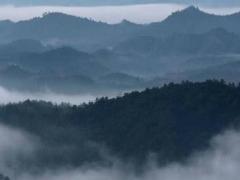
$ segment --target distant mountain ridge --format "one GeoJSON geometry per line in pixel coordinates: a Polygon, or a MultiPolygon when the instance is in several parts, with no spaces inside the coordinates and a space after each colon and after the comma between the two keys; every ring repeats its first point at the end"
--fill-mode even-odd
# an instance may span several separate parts
{"type": "Polygon", "coordinates": [[[162,84],[166,82],[184,80],[189,79],[193,80],[198,79],[202,72],[206,72],[204,77],[210,78],[217,77],[226,77],[227,80],[237,82],[236,77],[225,75],[232,70],[225,70],[227,64],[240,62],[240,27],[239,23],[240,17],[240,13],[224,16],[219,16],[206,13],[195,7],[188,7],[187,9],[180,11],[174,13],[161,22],[142,25],[137,24],[124,20],[118,24],[109,24],[92,20],[59,13],[47,13],[40,17],[25,21],[16,22],[6,21],[0,21],[0,62],[1,84],[8,88],[34,88],[34,91],[45,87],[52,88],[57,91],[62,90],[66,92],[71,89],[75,89],[74,93],[80,90],[85,92],[90,91],[99,91],[108,89],[121,90],[137,89],[162,84]],[[217,66],[224,70],[218,71],[217,66]],[[216,72],[214,75],[211,70],[216,72]]]}
{"type": "Polygon", "coordinates": [[[238,22],[240,18],[240,12],[229,15],[225,15],[225,16],[210,14],[202,11],[200,9],[193,6],[191,6],[181,11],[178,11],[172,14],[163,21],[150,24],[148,29],[149,33],[161,33],[165,34],[176,33],[176,32],[181,33],[203,33],[211,30],[212,29],[218,28],[222,28],[230,32],[235,32],[233,33],[239,34],[240,32],[240,26],[238,22]]]}
{"type": "Polygon", "coordinates": [[[0,40],[3,42],[7,42],[19,39],[32,39],[39,40],[46,43],[65,45],[72,45],[83,50],[85,49],[89,50],[98,49],[105,47],[110,47],[118,43],[123,40],[137,36],[149,36],[160,37],[175,33],[202,33],[212,30],[210,29],[222,28],[230,32],[240,34],[240,24],[238,23],[240,19],[240,13],[236,13],[231,15],[221,16],[206,13],[192,6],[181,11],[175,12],[163,21],[144,25],[135,24],[125,20],[121,23],[117,24],[109,24],[101,22],[97,22],[86,18],[82,18],[64,14],[62,13],[48,13],[40,17],[25,21],[14,22],[6,21],[0,21],[0,40]]]}
{"type": "Polygon", "coordinates": [[[40,52],[38,53],[43,52],[49,49],[49,47],[43,45],[40,41],[29,39],[20,39],[11,42],[7,44],[0,45],[0,54],[4,54],[19,53],[25,53],[27,52],[29,53],[40,52]]]}
{"type": "Polygon", "coordinates": [[[240,53],[240,37],[236,34],[228,32],[224,29],[220,28],[216,28],[209,31],[210,32],[196,34],[190,33],[176,33],[163,38],[150,36],[140,36],[129,39],[118,44],[114,49],[115,51],[123,53],[150,55],[169,55],[204,54],[213,54],[236,53],[240,53]]]}

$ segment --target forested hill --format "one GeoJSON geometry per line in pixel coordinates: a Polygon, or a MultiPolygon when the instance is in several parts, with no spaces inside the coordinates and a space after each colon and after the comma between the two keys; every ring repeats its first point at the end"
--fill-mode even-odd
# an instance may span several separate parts
{"type": "Polygon", "coordinates": [[[123,160],[132,160],[129,162],[144,162],[150,153],[156,153],[160,163],[163,163],[183,160],[197,150],[207,148],[210,138],[230,127],[237,127],[240,121],[240,87],[232,84],[227,84],[222,81],[208,81],[200,83],[183,82],[182,84],[168,84],[161,88],[148,89],[142,92],[133,92],[117,98],[112,99],[104,98],[98,99],[95,103],[91,103],[78,106],[63,105],[59,106],[44,102],[34,102],[28,101],[18,104],[1,105],[0,110],[0,115],[2,123],[23,129],[39,137],[46,146],[39,150],[35,165],[41,167],[64,165],[71,165],[78,166],[85,162],[93,162],[97,160],[102,160],[99,150],[102,145],[113,155],[123,160]],[[89,144],[90,139],[98,148],[89,144]]]}

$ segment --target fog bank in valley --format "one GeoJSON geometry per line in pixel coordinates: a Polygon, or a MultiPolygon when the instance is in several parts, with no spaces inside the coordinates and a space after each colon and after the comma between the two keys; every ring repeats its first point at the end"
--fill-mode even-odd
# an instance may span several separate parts
{"type": "Polygon", "coordinates": [[[24,161],[32,157],[33,159],[36,148],[38,148],[37,138],[36,138],[29,134],[20,130],[2,125],[0,123],[0,172],[8,175],[12,177],[14,174],[19,173],[17,169],[21,169],[24,165],[24,161]]]}
{"type": "Polygon", "coordinates": [[[29,99],[30,100],[40,100],[49,101],[58,104],[63,103],[61,102],[77,105],[84,103],[87,103],[95,100],[97,96],[88,94],[84,95],[74,95],[58,94],[48,91],[40,93],[39,93],[20,92],[8,90],[2,87],[0,87],[0,104],[4,104],[21,102],[29,99]]]}
{"type": "MultiPolygon", "coordinates": [[[[164,167],[159,167],[152,161],[147,164],[144,171],[139,174],[135,174],[130,168],[126,168],[128,165],[114,161],[112,166],[107,168],[105,167],[89,167],[70,169],[67,167],[61,167],[57,170],[52,170],[50,169],[37,175],[34,175],[26,171],[17,174],[17,176],[13,179],[22,180],[33,180],[31,179],[40,180],[86,180],[120,180],[124,179],[129,180],[183,180],[193,180],[191,179],[200,180],[236,180],[240,175],[239,169],[240,163],[240,159],[239,155],[240,151],[240,133],[236,131],[230,130],[222,134],[215,137],[211,142],[211,148],[204,152],[199,152],[194,155],[184,164],[175,163],[164,167]]],[[[9,166],[9,162],[12,162],[10,164],[20,165],[24,163],[23,159],[17,157],[28,156],[34,157],[34,150],[40,146],[40,142],[36,143],[37,141],[26,133],[15,129],[0,125],[0,158],[1,162],[0,167],[0,171],[6,175],[12,176],[16,174],[14,166],[9,166]]]]}

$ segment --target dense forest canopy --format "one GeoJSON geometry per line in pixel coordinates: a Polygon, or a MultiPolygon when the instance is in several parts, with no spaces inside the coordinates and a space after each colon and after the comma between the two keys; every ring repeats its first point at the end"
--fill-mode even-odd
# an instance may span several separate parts
{"type": "Polygon", "coordinates": [[[59,105],[55,105],[49,102],[26,101],[18,104],[1,105],[0,110],[0,115],[1,123],[13,127],[21,129],[37,137],[43,145],[37,152],[39,155],[33,160],[26,161],[21,168],[26,168],[30,165],[35,168],[50,167],[56,167],[61,165],[79,166],[87,163],[106,162],[103,152],[115,157],[125,162],[129,162],[137,164],[146,162],[152,152],[155,154],[159,163],[162,164],[178,161],[182,161],[195,152],[208,147],[209,141],[212,137],[230,127],[237,128],[240,120],[240,87],[233,84],[227,84],[223,81],[211,80],[199,83],[185,82],[178,84],[171,83],[160,88],[147,89],[142,92],[134,92],[126,94],[124,96],[111,99],[107,98],[102,98],[98,99],[93,103],[83,104],[79,106],[74,106],[66,104],[59,105]]]}

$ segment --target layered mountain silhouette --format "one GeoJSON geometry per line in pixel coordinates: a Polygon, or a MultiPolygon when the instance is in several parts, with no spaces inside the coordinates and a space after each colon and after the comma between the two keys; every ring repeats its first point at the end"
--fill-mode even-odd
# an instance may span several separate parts
{"type": "Polygon", "coordinates": [[[37,72],[44,72],[49,73],[51,72],[55,74],[80,74],[78,73],[84,74],[90,76],[95,76],[105,74],[109,71],[108,69],[94,61],[94,57],[87,53],[78,51],[72,48],[68,47],[63,47],[59,48],[43,52],[44,53],[28,53],[20,55],[16,61],[15,59],[15,63],[20,65],[30,70],[33,70],[37,72]]]}
{"type": "MultiPolygon", "coordinates": [[[[45,14],[41,17],[19,22],[0,21],[0,87],[2,91],[13,90],[17,95],[23,93],[36,95],[48,92],[64,95],[83,95],[110,96],[114,94],[125,94],[114,98],[98,98],[95,102],[79,105],[54,105],[49,102],[26,101],[21,103],[4,105],[0,106],[0,122],[5,125],[25,131],[33,135],[33,139],[42,143],[34,155],[22,163],[19,169],[32,170],[36,173],[43,170],[56,169],[60,167],[79,167],[83,165],[98,165],[98,163],[109,166],[112,157],[135,166],[140,168],[153,156],[157,163],[162,166],[170,163],[183,162],[197,152],[205,150],[211,146],[211,139],[227,129],[240,126],[240,85],[235,85],[239,83],[240,69],[240,13],[224,16],[219,16],[206,13],[195,7],[190,7],[184,10],[174,13],[163,21],[144,25],[135,24],[125,20],[118,24],[112,25],[105,23],[58,13],[51,13],[45,14]],[[223,80],[204,80],[225,78],[227,83],[223,80]],[[188,82],[193,81],[205,81],[203,82],[188,82]]],[[[8,178],[0,174],[0,180],[9,180],[8,178]]]]}
{"type": "Polygon", "coordinates": [[[43,52],[51,48],[46,46],[45,46],[39,41],[31,39],[18,39],[20,40],[13,41],[9,43],[0,45],[0,54],[12,54],[17,53],[15,54],[28,53],[43,52]]]}
{"type": "Polygon", "coordinates": [[[207,79],[223,79],[229,82],[239,83],[240,69],[240,62],[238,61],[234,62],[224,63],[223,64],[207,67],[199,69],[184,71],[186,72],[172,74],[168,74],[169,79],[175,80],[179,81],[188,79],[189,80],[199,81],[203,81],[207,79]]]}
{"type": "Polygon", "coordinates": [[[240,17],[240,13],[236,13],[231,15],[222,16],[206,13],[197,8],[193,6],[191,6],[181,11],[179,11],[174,13],[164,20],[165,21],[150,24],[148,30],[150,34],[154,34],[158,36],[162,34],[169,34],[178,32],[179,33],[203,33],[211,30],[212,29],[219,28],[223,28],[230,32],[233,32],[239,34],[240,32],[240,27],[239,23],[237,23],[240,17]]]}
{"type": "Polygon", "coordinates": [[[163,84],[165,82],[191,79],[197,81],[204,71],[204,76],[199,79],[226,77],[230,81],[236,81],[236,77],[223,75],[229,71],[224,69],[228,64],[240,62],[240,26],[238,22],[240,19],[239,13],[225,16],[219,16],[206,13],[195,7],[191,6],[181,11],[175,12],[163,21],[144,25],[135,24],[125,20],[118,24],[109,24],[92,20],[59,13],[47,13],[40,17],[25,21],[13,22],[7,20],[0,22],[0,39],[2,43],[0,46],[0,62],[1,84],[7,86],[8,88],[41,89],[47,88],[57,90],[65,89],[66,93],[69,89],[75,89],[76,94],[80,90],[86,92],[90,90],[99,91],[103,91],[107,89],[122,89],[120,90],[139,88],[163,84]],[[218,76],[213,74],[217,70],[218,76]]]}
{"type": "Polygon", "coordinates": [[[0,74],[0,85],[8,89],[30,91],[43,91],[47,89],[54,92],[65,93],[96,93],[130,89],[146,87],[149,82],[144,81],[144,80],[127,74],[115,72],[99,62],[94,54],[91,54],[79,51],[70,47],[63,47],[55,49],[45,50],[42,52],[25,52],[13,51],[10,54],[12,48],[8,48],[9,44],[2,47],[10,51],[5,51],[5,53],[0,54],[1,63],[0,74]]]}
{"type": "Polygon", "coordinates": [[[7,42],[19,39],[33,39],[42,41],[50,44],[73,45],[76,47],[88,50],[96,49],[100,47],[109,47],[123,40],[138,35],[145,36],[151,36],[160,37],[174,33],[203,33],[216,28],[223,28],[230,32],[238,34],[240,33],[240,27],[239,23],[240,13],[224,16],[219,16],[203,12],[197,8],[191,6],[185,10],[174,13],[162,22],[153,23],[145,25],[138,25],[125,20],[119,24],[112,25],[83,18],[68,15],[60,13],[47,13],[41,17],[25,21],[16,22],[16,23],[9,21],[0,21],[0,38],[2,42],[7,42]]]}
{"type": "Polygon", "coordinates": [[[154,55],[169,55],[204,54],[213,54],[236,53],[240,53],[240,38],[238,35],[229,32],[221,28],[216,28],[218,29],[213,29],[208,32],[204,33],[195,34],[191,33],[177,33],[168,36],[164,38],[158,38],[151,36],[141,36],[133,38],[118,44],[115,48],[115,51],[127,54],[131,54],[154,55]]]}
{"type": "Polygon", "coordinates": [[[60,13],[47,13],[40,17],[25,21],[21,21],[16,23],[5,21],[0,22],[0,30],[1,34],[0,38],[5,42],[11,41],[19,39],[32,39],[39,40],[46,43],[53,45],[57,44],[64,45],[74,45],[78,47],[84,48],[84,46],[88,46],[92,48],[100,46],[100,47],[108,45],[113,43],[116,39],[120,38],[120,35],[125,37],[139,26],[134,26],[130,23],[123,23],[116,25],[110,25],[105,23],[99,22],[94,21],[89,19],[77,17],[60,13]]]}

